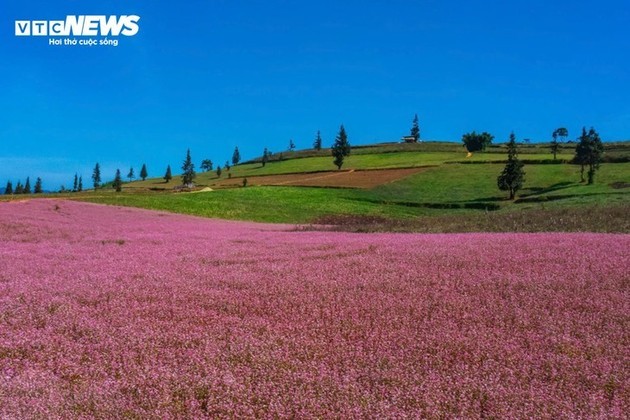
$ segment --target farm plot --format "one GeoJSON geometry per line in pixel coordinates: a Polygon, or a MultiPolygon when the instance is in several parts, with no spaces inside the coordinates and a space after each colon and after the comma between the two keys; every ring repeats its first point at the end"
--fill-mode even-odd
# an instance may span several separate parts
{"type": "Polygon", "coordinates": [[[35,200],[17,203],[0,203],[0,418],[176,418],[283,417],[306,418],[623,418],[629,411],[630,309],[628,268],[630,235],[583,234],[453,234],[449,235],[359,234],[296,231],[292,226],[219,221],[134,209],[52,200],[35,200]]]}
{"type": "MultiPolygon", "coordinates": [[[[248,185],[281,186],[329,187],[346,188],[371,188],[398,180],[420,172],[426,170],[426,168],[406,168],[404,169],[360,170],[327,171],[311,173],[287,174],[277,175],[255,176],[248,178],[248,185]]],[[[218,187],[241,186],[243,181],[243,177],[237,178],[223,179],[216,181],[211,185],[214,187],[218,187]]]]}

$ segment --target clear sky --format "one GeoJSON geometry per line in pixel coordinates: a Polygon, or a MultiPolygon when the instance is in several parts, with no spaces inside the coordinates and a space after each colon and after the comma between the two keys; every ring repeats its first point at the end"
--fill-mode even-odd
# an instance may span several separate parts
{"type": "Polygon", "coordinates": [[[45,189],[57,190],[61,184],[70,188],[75,171],[82,175],[87,186],[95,162],[101,163],[105,180],[113,178],[116,167],[125,174],[132,165],[137,173],[145,162],[151,176],[162,176],[168,163],[177,174],[189,147],[197,168],[204,157],[224,164],[237,145],[244,160],[260,155],[265,146],[275,153],[286,149],[291,138],[299,149],[309,147],[319,129],[328,146],[343,122],[352,145],[397,140],[408,133],[415,112],[419,116],[423,139],[457,141],[467,131],[488,131],[504,142],[512,129],[520,139],[548,140],[553,129],[565,125],[574,139],[582,126],[594,126],[605,140],[630,140],[630,2],[626,0],[592,0],[465,1],[431,0],[344,1],[220,0],[186,1],[135,0],[115,1],[76,0],[0,1],[0,187],[10,180],[43,177],[45,189]],[[120,36],[118,47],[48,46],[48,37],[15,37],[15,20],[55,20],[78,14],[141,16],[139,34],[133,37],[120,36]]]}

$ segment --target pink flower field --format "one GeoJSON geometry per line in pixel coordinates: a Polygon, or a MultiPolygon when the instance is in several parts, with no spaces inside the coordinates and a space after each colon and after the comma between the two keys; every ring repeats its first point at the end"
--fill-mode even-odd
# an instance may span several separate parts
{"type": "Polygon", "coordinates": [[[300,418],[625,418],[630,411],[630,235],[590,234],[362,234],[297,231],[291,226],[220,221],[163,213],[54,200],[0,203],[0,418],[300,418]]]}

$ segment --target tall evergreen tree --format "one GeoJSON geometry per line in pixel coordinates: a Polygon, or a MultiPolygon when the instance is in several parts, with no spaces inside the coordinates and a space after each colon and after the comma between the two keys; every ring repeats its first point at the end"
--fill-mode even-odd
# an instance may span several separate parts
{"type": "Polygon", "coordinates": [[[523,169],[523,163],[518,159],[517,154],[518,154],[515,133],[510,133],[510,139],[507,145],[508,147],[508,160],[506,166],[498,177],[497,184],[500,190],[509,192],[509,199],[513,200],[517,191],[522,188],[525,173],[523,169]]]}
{"type": "Polygon", "coordinates": [[[94,189],[100,188],[99,187],[101,183],[101,172],[99,163],[96,163],[96,164],[93,171],[92,177],[94,189]]]}
{"type": "Polygon", "coordinates": [[[114,180],[112,184],[112,188],[114,188],[116,192],[121,192],[122,188],[122,179],[120,169],[117,169],[116,174],[114,180]]]}
{"type": "Polygon", "coordinates": [[[23,185],[22,186],[21,181],[18,181],[15,188],[14,193],[15,194],[23,194],[24,190],[23,185]]]}
{"type": "Polygon", "coordinates": [[[194,169],[194,165],[191,157],[190,151],[188,148],[186,158],[183,163],[182,167],[182,171],[183,171],[181,176],[183,185],[188,186],[192,186],[193,181],[196,176],[194,169]]]}
{"type": "Polygon", "coordinates": [[[128,178],[130,182],[135,178],[134,170],[133,167],[130,167],[130,169],[127,175],[127,179],[128,178]]]}
{"type": "Polygon", "coordinates": [[[415,114],[415,116],[413,120],[412,127],[410,131],[410,135],[413,137],[415,142],[418,142],[420,138],[420,133],[419,122],[417,114],[415,114]]]}
{"type": "Polygon", "coordinates": [[[35,194],[39,194],[43,193],[42,182],[41,178],[39,176],[36,180],[36,182],[34,188],[34,192],[35,194]]]}
{"type": "Polygon", "coordinates": [[[143,164],[143,165],[140,172],[140,176],[143,181],[145,181],[148,176],[148,172],[147,169],[146,164],[143,164]]]}
{"type": "Polygon", "coordinates": [[[72,192],[77,192],[78,190],[78,175],[76,172],[74,176],[72,192]]]}
{"type": "Polygon", "coordinates": [[[235,147],[235,149],[233,153],[232,160],[233,165],[238,165],[241,159],[240,153],[238,147],[235,147]]]}
{"type": "Polygon", "coordinates": [[[334,158],[334,163],[339,169],[342,167],[345,157],[349,155],[351,151],[351,147],[347,137],[347,134],[343,125],[341,125],[339,132],[333,145],[331,151],[334,158]]]}
{"type": "Polygon", "coordinates": [[[78,188],[77,191],[80,192],[83,190],[82,176],[79,176],[78,188]]]}
{"type": "Polygon", "coordinates": [[[221,166],[217,166],[217,168],[216,173],[218,178],[220,178],[222,173],[222,171],[221,166]]]}
{"type": "Polygon", "coordinates": [[[10,195],[13,194],[13,186],[11,181],[9,180],[6,185],[4,194],[6,195],[10,195]]]}
{"type": "Polygon", "coordinates": [[[262,163],[263,168],[269,160],[269,153],[267,148],[264,148],[264,150],[261,161],[262,163]]]}
{"type": "Polygon", "coordinates": [[[597,132],[591,127],[587,134],[585,127],[583,130],[576,148],[576,152],[574,162],[581,165],[581,181],[584,182],[584,171],[587,166],[588,168],[588,183],[589,185],[594,183],[595,172],[599,169],[604,150],[603,144],[597,132]]]}
{"type": "Polygon", "coordinates": [[[313,144],[313,148],[318,151],[321,150],[322,146],[322,140],[321,135],[319,130],[318,129],[317,134],[315,140],[313,144]]]}
{"type": "Polygon", "coordinates": [[[295,148],[296,147],[292,139],[290,139],[289,146],[289,151],[293,151],[295,148]]]}
{"type": "Polygon", "coordinates": [[[583,126],[582,133],[576,146],[575,154],[573,162],[580,165],[580,181],[585,182],[584,174],[585,168],[587,164],[586,160],[586,156],[588,147],[588,137],[585,126],[584,128],[583,126]]]}
{"type": "Polygon", "coordinates": [[[163,178],[167,184],[169,182],[172,178],[172,174],[170,165],[167,165],[167,168],[165,174],[163,178]]]}
{"type": "Polygon", "coordinates": [[[31,194],[32,190],[31,189],[30,181],[30,177],[27,177],[24,187],[24,189],[23,193],[26,194],[31,194]]]}

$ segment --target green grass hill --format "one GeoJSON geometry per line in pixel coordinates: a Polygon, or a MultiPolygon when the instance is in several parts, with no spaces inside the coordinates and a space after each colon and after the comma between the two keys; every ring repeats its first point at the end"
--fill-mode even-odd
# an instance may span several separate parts
{"type": "Polygon", "coordinates": [[[495,145],[468,158],[462,144],[441,142],[413,144],[392,143],[355,147],[341,169],[349,173],[359,170],[364,178],[379,177],[386,169],[403,168],[421,168],[410,175],[367,188],[341,188],[334,185],[308,186],[260,185],[282,174],[284,180],[310,173],[326,175],[313,177],[334,179],[336,169],[329,149],[273,153],[269,162],[263,167],[259,157],[235,166],[218,177],[215,171],[197,173],[194,191],[180,190],[181,181],[174,168],[173,180],[167,184],[162,178],[153,178],[124,184],[122,193],[116,193],[110,188],[57,196],[108,204],[139,207],[217,218],[298,224],[303,228],[316,224],[332,225],[338,229],[360,230],[390,230],[436,232],[469,231],[587,231],[630,232],[630,142],[606,143],[604,160],[592,186],[580,182],[579,166],[570,163],[574,153],[575,144],[563,144],[555,162],[547,144],[524,144],[519,147],[519,158],[525,162],[525,182],[514,201],[507,200],[507,194],[497,188],[497,178],[507,158],[505,145],[495,145]],[[248,178],[248,187],[241,186],[243,178],[248,178]]]}

